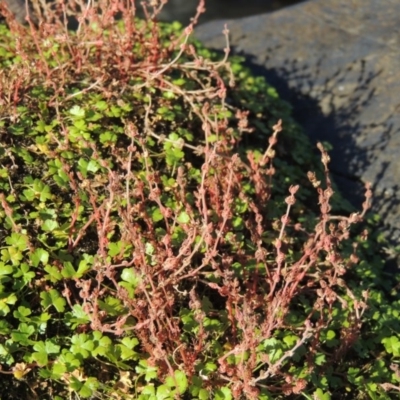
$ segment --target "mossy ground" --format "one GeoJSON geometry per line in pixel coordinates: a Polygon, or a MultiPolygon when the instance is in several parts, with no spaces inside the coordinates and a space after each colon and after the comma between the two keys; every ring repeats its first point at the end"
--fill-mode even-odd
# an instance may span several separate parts
{"type": "Polygon", "coordinates": [[[0,384],[2,400],[23,398],[209,399],[252,398],[389,399],[398,386],[397,360],[400,355],[398,316],[400,305],[394,286],[382,273],[379,237],[365,238],[364,227],[353,226],[359,219],[343,198],[333,191],[326,169],[326,153],[316,151],[290,115],[290,107],[262,77],[254,77],[238,58],[225,59],[201,47],[177,26],[124,20],[119,24],[96,20],[82,31],[65,35],[49,28],[35,33],[0,26],[0,138],[1,253],[0,272],[0,384]]]}

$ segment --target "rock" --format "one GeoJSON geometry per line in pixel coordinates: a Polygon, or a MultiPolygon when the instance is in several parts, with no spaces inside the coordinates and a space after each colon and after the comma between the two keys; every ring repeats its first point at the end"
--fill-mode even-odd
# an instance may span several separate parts
{"type": "MultiPolygon", "coordinates": [[[[362,191],[363,182],[372,181],[375,196],[373,210],[380,214],[385,225],[385,232],[393,242],[398,241],[400,234],[400,95],[400,26],[399,22],[400,2],[396,0],[311,0],[271,13],[229,22],[230,42],[234,53],[246,56],[256,73],[264,75],[278,90],[283,98],[292,104],[295,117],[314,141],[330,141],[334,147],[331,153],[331,169],[344,195],[359,208],[363,200],[362,191]]],[[[226,46],[222,33],[223,21],[213,21],[196,28],[196,36],[209,47],[220,49],[226,46]]]]}
{"type": "MultiPolygon", "coordinates": [[[[199,21],[203,23],[207,21],[223,18],[240,18],[247,16],[275,11],[281,8],[298,3],[305,0],[205,0],[205,7],[206,11],[201,16],[199,21]]],[[[164,21],[171,21],[175,20],[187,25],[195,14],[200,0],[169,0],[157,17],[157,18],[164,21]]]]}
{"type": "Polygon", "coordinates": [[[27,23],[26,17],[27,17],[28,13],[31,19],[31,21],[35,24],[39,23],[38,22],[37,17],[34,15],[30,2],[25,2],[25,0],[4,0],[4,2],[7,6],[9,11],[13,14],[14,14],[16,20],[21,24],[27,23]]]}
{"type": "MultiPolygon", "coordinates": [[[[235,18],[274,11],[287,6],[303,1],[305,0],[205,0],[206,8],[206,12],[201,15],[199,21],[204,22],[215,19],[224,18],[235,18]]],[[[168,0],[167,4],[162,7],[161,12],[157,15],[157,19],[164,21],[178,21],[184,24],[189,24],[192,17],[196,14],[196,10],[199,4],[199,0],[168,0]]],[[[34,23],[37,24],[37,19],[32,13],[32,9],[30,6],[30,1],[27,2],[28,7],[25,0],[3,0],[10,10],[15,16],[17,21],[22,24],[26,22],[27,10],[29,11],[34,23]]],[[[137,16],[144,17],[142,4],[146,3],[146,1],[140,0],[136,0],[137,16]]],[[[148,5],[147,11],[151,13],[153,8],[148,5]]],[[[151,0],[146,0],[149,5],[151,0]]]]}

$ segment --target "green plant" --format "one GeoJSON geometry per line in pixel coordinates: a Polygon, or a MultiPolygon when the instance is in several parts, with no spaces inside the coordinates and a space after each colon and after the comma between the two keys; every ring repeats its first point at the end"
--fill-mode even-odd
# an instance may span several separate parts
{"type": "Polygon", "coordinates": [[[398,326],[399,301],[380,271],[379,243],[354,227],[365,216],[371,194],[368,188],[362,214],[334,215],[330,203],[339,211],[348,206],[334,191],[327,167],[330,158],[320,144],[321,168],[306,137],[290,117],[290,109],[263,79],[254,77],[235,59],[217,56],[189,39],[190,28],[133,20],[121,1],[123,21],[115,24],[111,15],[89,12],[89,22],[74,33],[63,30],[63,41],[54,39],[63,27],[56,23],[26,30],[12,25],[11,31],[1,26],[0,192],[1,248],[0,275],[0,387],[7,398],[84,398],[149,399],[330,398],[389,398],[385,391],[397,391],[398,326]]]}

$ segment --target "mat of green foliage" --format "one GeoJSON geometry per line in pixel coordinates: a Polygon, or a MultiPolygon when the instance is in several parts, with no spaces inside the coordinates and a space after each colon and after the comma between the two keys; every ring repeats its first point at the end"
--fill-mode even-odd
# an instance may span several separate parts
{"type": "Polygon", "coordinates": [[[327,170],[328,157],[324,149],[316,150],[290,116],[290,108],[262,78],[252,76],[239,59],[228,59],[204,49],[177,26],[128,21],[104,26],[98,20],[72,34],[50,25],[32,33],[29,28],[0,26],[0,395],[1,399],[278,399],[391,399],[399,393],[400,305],[395,284],[383,276],[379,239],[372,234],[369,240],[358,215],[333,191],[327,170]]]}

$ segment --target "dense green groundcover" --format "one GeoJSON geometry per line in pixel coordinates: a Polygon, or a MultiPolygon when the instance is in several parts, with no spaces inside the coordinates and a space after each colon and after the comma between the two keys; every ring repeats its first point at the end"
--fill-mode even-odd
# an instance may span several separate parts
{"type": "MultiPolygon", "coordinates": [[[[180,29],[175,25],[156,26],[150,23],[141,25],[141,37],[161,37],[146,54],[139,44],[132,47],[137,70],[119,54],[118,40],[126,31],[122,23],[103,35],[114,45],[80,53],[79,40],[72,35],[63,45],[43,40],[39,48],[20,45],[5,26],[0,26],[0,238],[0,399],[65,399],[69,398],[160,399],[302,398],[311,399],[390,399],[399,394],[400,328],[400,303],[393,277],[384,275],[380,238],[372,232],[366,241],[363,227],[330,225],[332,253],[315,249],[305,256],[320,214],[317,191],[306,176],[308,171],[315,172],[323,187],[328,189],[319,155],[290,115],[290,108],[262,78],[252,76],[237,57],[229,60],[236,86],[228,86],[232,78],[228,64],[198,44],[178,56],[179,47],[173,50],[169,47],[180,29]],[[290,185],[300,185],[283,234],[281,217],[286,213],[290,185]],[[283,129],[266,158],[267,165],[260,163],[269,144],[273,128],[281,118],[283,129]],[[286,283],[301,276],[303,265],[310,265],[289,292],[286,283]],[[276,255],[285,253],[285,263],[276,255]],[[352,240],[345,237],[350,228],[352,240]]],[[[350,206],[335,193],[331,201],[335,214],[350,214],[350,206]]],[[[377,222],[372,216],[368,223],[371,231],[377,222]]]]}

